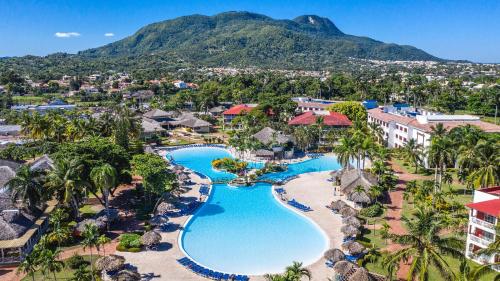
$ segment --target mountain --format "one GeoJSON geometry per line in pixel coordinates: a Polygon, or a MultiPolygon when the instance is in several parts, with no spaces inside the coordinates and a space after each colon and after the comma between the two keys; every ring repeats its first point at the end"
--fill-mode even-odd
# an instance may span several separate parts
{"type": "Polygon", "coordinates": [[[197,65],[218,66],[247,66],[285,68],[318,68],[331,66],[350,57],[367,59],[390,60],[442,60],[412,46],[383,43],[369,38],[345,34],[329,19],[313,15],[300,16],[292,20],[277,20],[263,15],[247,12],[226,12],[212,16],[197,15],[185,16],[148,25],[140,29],[133,35],[104,46],[79,52],[78,56],[86,59],[152,56],[159,58],[173,59],[197,65]]]}

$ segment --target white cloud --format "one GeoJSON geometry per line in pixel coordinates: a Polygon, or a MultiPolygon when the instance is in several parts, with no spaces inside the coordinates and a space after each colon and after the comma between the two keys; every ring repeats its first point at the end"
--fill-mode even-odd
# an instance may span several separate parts
{"type": "Polygon", "coordinates": [[[81,34],[77,32],[57,32],[53,35],[59,38],[66,38],[75,37],[79,37],[81,34]]]}
{"type": "Polygon", "coordinates": [[[107,37],[112,37],[116,34],[109,32],[107,33],[105,33],[104,36],[107,37]]]}

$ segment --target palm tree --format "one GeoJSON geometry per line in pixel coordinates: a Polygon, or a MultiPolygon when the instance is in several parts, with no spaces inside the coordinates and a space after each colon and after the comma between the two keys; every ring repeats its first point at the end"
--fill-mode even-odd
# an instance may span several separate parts
{"type": "Polygon", "coordinates": [[[47,183],[46,183],[50,190],[56,192],[60,200],[61,201],[71,206],[76,217],[79,217],[79,205],[82,197],[84,196],[85,192],[89,185],[86,181],[82,179],[82,174],[84,169],[84,165],[80,163],[80,159],[75,159],[69,160],[65,158],[55,162],[55,168],[49,173],[47,183]]]}
{"type": "Polygon", "coordinates": [[[292,262],[294,263],[290,266],[286,267],[285,276],[287,276],[286,280],[293,281],[300,281],[303,277],[307,277],[309,281],[310,280],[312,276],[311,272],[307,269],[301,266],[303,265],[303,264],[299,262],[292,262]]]}
{"type": "Polygon", "coordinates": [[[372,243],[371,247],[369,247],[367,248],[367,252],[364,254],[362,258],[361,258],[357,261],[359,266],[364,266],[368,263],[373,263],[377,262],[382,255],[382,254],[378,248],[374,245],[372,243]]]}
{"type": "MultiPolygon", "coordinates": [[[[93,255],[92,248],[95,247],[97,248],[99,246],[98,241],[98,236],[99,234],[97,226],[93,224],[86,224],[84,230],[82,234],[83,239],[82,241],[83,249],[89,248],[90,254],[90,258],[91,272],[94,272],[93,265],[93,255]]],[[[95,279],[93,275],[92,276],[92,280],[94,280],[95,279]]]]}
{"type": "Polygon", "coordinates": [[[431,137],[431,143],[428,154],[430,162],[434,164],[435,168],[435,182],[436,190],[442,186],[442,176],[445,170],[448,163],[453,163],[455,156],[455,151],[453,147],[452,143],[450,139],[446,137],[431,137]]]}
{"type": "Polygon", "coordinates": [[[28,209],[34,210],[42,201],[46,194],[40,181],[40,178],[42,174],[40,171],[35,171],[31,170],[29,166],[23,165],[18,169],[15,177],[11,179],[6,183],[13,199],[17,200],[21,200],[23,203],[27,203],[28,209]]]}
{"type": "Polygon", "coordinates": [[[57,259],[61,251],[57,250],[53,251],[49,249],[44,249],[46,250],[43,250],[40,257],[41,259],[42,270],[51,272],[53,274],[54,280],[57,280],[56,273],[56,272],[60,272],[63,268],[65,263],[57,259]]]}
{"type": "Polygon", "coordinates": [[[117,176],[117,172],[115,168],[107,163],[100,166],[93,168],[90,174],[91,179],[97,189],[101,191],[105,205],[106,212],[109,219],[109,196],[110,190],[116,186],[117,176]]]}
{"type": "Polygon", "coordinates": [[[484,141],[479,141],[475,148],[475,160],[476,166],[474,170],[470,175],[473,183],[475,187],[485,187],[497,184],[499,182],[500,174],[500,166],[497,164],[500,163],[500,147],[497,143],[484,141]]]}
{"type": "Polygon", "coordinates": [[[449,264],[444,258],[444,256],[450,256],[464,260],[462,250],[464,242],[457,238],[453,237],[443,237],[440,232],[442,229],[442,219],[434,210],[427,208],[417,207],[414,219],[402,218],[408,230],[408,234],[399,235],[395,234],[390,234],[391,240],[402,245],[403,249],[390,253],[383,261],[383,265],[387,267],[390,277],[398,267],[401,262],[410,262],[410,266],[406,280],[413,280],[417,279],[423,281],[429,280],[429,271],[430,267],[436,268],[444,280],[451,280],[456,277],[449,264]]]}
{"type": "MultiPolygon", "coordinates": [[[[465,261],[461,262],[459,274],[457,280],[458,281],[476,281],[485,280],[481,278],[483,277],[487,274],[492,272],[491,268],[491,264],[485,264],[477,266],[473,268],[465,261]]],[[[493,281],[499,281],[500,279],[500,274],[498,274],[494,277],[493,281]]]]}
{"type": "Polygon", "coordinates": [[[105,245],[111,242],[112,241],[111,238],[110,238],[103,234],[98,237],[97,242],[98,248],[101,248],[101,245],[103,250],[103,255],[106,256],[106,254],[105,245]]]}
{"type": "Polygon", "coordinates": [[[68,280],[73,281],[87,281],[92,280],[95,278],[95,274],[89,270],[88,270],[86,265],[81,265],[74,273],[73,277],[72,277],[68,280]]]}
{"type": "Polygon", "coordinates": [[[34,250],[24,258],[24,259],[19,265],[17,271],[19,273],[21,272],[26,274],[31,277],[33,281],[35,281],[35,272],[37,271],[39,264],[40,266],[39,252],[35,250],[34,250]]]}
{"type": "Polygon", "coordinates": [[[334,146],[334,151],[337,155],[339,161],[341,165],[345,168],[349,169],[350,164],[349,163],[357,157],[357,146],[356,141],[352,138],[347,137],[343,137],[339,140],[339,144],[335,147],[334,146]]]}
{"type": "Polygon", "coordinates": [[[422,158],[423,154],[422,147],[421,145],[417,143],[415,139],[410,139],[403,147],[401,151],[402,155],[405,160],[406,161],[410,161],[415,167],[415,173],[418,173],[418,167],[422,162],[422,158]]]}
{"type": "Polygon", "coordinates": [[[382,144],[384,135],[384,132],[380,125],[376,123],[372,122],[371,122],[367,124],[370,132],[375,138],[379,144],[382,144]]]}

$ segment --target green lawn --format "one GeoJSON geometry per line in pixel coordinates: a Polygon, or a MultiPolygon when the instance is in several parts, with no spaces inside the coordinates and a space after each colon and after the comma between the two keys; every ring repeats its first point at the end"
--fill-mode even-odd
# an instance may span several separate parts
{"type": "Polygon", "coordinates": [[[43,104],[47,102],[49,100],[45,97],[41,96],[13,96],[12,99],[15,105],[16,104],[43,104]]]}
{"type": "Polygon", "coordinates": [[[101,210],[97,210],[94,206],[90,205],[84,205],[79,209],[82,217],[87,218],[91,217],[98,213],[101,210]]]}
{"type": "MultiPolygon", "coordinates": [[[[56,273],[56,276],[57,280],[67,280],[73,277],[74,270],[66,266],[65,266],[61,272],[56,273]]],[[[51,273],[47,273],[45,277],[44,277],[42,272],[38,270],[35,274],[35,280],[55,280],[53,274],[51,273]]],[[[26,276],[21,280],[24,281],[31,281],[33,280],[31,276],[26,276]]],[[[90,262],[90,256],[86,255],[87,256],[83,256],[86,261],[90,262]]],[[[94,262],[100,256],[94,255],[93,258],[94,262]]]]}

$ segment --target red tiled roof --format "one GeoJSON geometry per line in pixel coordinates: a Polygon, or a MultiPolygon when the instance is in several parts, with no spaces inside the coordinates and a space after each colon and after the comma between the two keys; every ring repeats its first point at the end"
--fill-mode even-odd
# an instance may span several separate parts
{"type": "Polygon", "coordinates": [[[477,210],[482,212],[496,217],[500,217],[500,199],[492,199],[494,200],[489,200],[480,202],[467,204],[466,206],[472,209],[477,210]]]}
{"type": "Polygon", "coordinates": [[[310,125],[315,124],[318,117],[323,117],[323,124],[327,126],[351,126],[352,122],[348,118],[348,117],[340,113],[334,112],[329,112],[329,114],[320,114],[310,111],[297,116],[288,122],[289,125],[310,125]]]}
{"type": "Polygon", "coordinates": [[[499,196],[500,198],[500,186],[494,186],[496,187],[492,187],[480,189],[478,191],[484,192],[489,194],[499,196]]]}
{"type": "Polygon", "coordinates": [[[254,107],[246,105],[247,104],[241,104],[232,107],[229,109],[223,112],[223,115],[238,115],[242,113],[243,112],[250,112],[254,107]]]}
{"type": "Polygon", "coordinates": [[[421,124],[414,118],[388,113],[383,112],[380,108],[376,108],[367,111],[369,115],[377,119],[385,122],[389,122],[394,121],[400,124],[413,127],[421,130],[428,133],[432,132],[432,126],[436,126],[437,123],[442,123],[445,129],[450,130],[456,127],[467,125],[469,124],[478,127],[485,132],[490,133],[496,132],[500,132],[500,126],[490,123],[482,121],[448,121],[430,122],[426,124],[421,124]]]}

